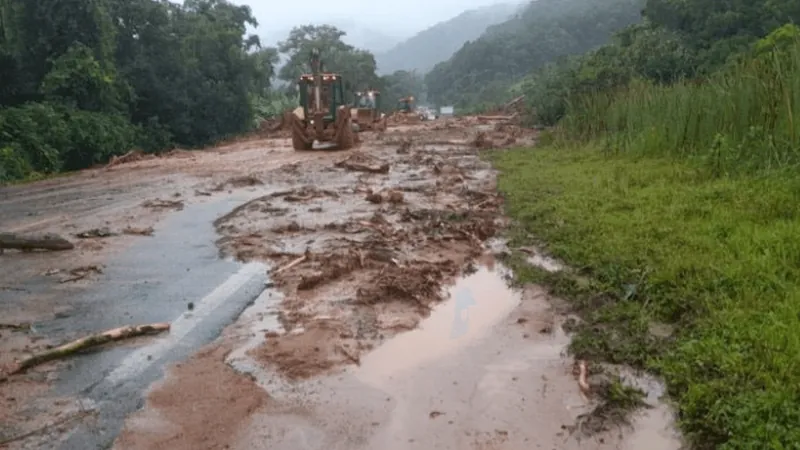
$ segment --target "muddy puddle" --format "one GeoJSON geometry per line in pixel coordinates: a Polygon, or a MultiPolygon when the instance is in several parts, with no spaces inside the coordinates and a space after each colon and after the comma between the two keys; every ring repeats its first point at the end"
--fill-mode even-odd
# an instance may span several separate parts
{"type": "MultiPolygon", "coordinates": [[[[571,432],[580,415],[590,413],[595,405],[581,394],[572,371],[572,361],[564,356],[570,338],[561,330],[561,317],[552,310],[547,294],[536,286],[514,291],[507,286],[508,270],[501,265],[481,266],[448,287],[446,297],[416,329],[397,335],[361,358],[360,362],[327,376],[291,383],[249,358],[243,348],[232,353],[228,360],[232,366],[253,376],[274,400],[254,415],[238,435],[231,448],[242,449],[459,449],[642,449],[679,449],[680,443],[671,428],[671,412],[658,401],[659,383],[629,374],[628,378],[653,394],[648,400],[657,407],[636,414],[633,427],[621,427],[591,438],[571,432]]],[[[282,332],[276,318],[278,297],[263,295],[246,314],[257,337],[245,347],[252,348],[264,342],[263,332],[282,332]]]]}

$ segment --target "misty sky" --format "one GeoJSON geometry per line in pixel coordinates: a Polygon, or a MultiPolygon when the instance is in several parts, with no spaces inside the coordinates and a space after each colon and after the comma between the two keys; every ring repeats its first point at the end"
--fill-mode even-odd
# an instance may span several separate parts
{"type": "Polygon", "coordinates": [[[237,4],[246,4],[250,6],[259,23],[258,35],[267,35],[270,31],[287,29],[293,26],[309,22],[321,22],[327,19],[352,21],[364,26],[369,26],[390,35],[401,37],[407,37],[438,22],[449,19],[468,9],[504,2],[503,0],[396,0],[392,1],[360,0],[306,0],[298,1],[276,0],[231,0],[237,4]]]}

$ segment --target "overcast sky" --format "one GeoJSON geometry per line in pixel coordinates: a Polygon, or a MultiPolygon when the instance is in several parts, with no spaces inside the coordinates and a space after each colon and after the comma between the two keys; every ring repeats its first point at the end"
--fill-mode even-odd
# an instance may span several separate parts
{"type": "Polygon", "coordinates": [[[502,2],[502,0],[396,0],[392,1],[366,0],[303,0],[299,1],[283,0],[231,0],[235,3],[249,5],[259,23],[258,34],[263,36],[275,31],[287,29],[295,25],[311,22],[318,23],[328,20],[343,20],[350,21],[399,37],[407,37],[438,22],[444,21],[466,10],[502,2]]]}

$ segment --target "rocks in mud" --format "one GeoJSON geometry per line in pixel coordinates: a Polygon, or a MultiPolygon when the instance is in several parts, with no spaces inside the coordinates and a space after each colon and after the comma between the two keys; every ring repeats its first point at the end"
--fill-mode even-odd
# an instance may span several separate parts
{"type": "Polygon", "coordinates": [[[211,190],[217,192],[222,191],[226,188],[232,188],[251,187],[265,184],[261,180],[252,175],[246,175],[244,176],[238,176],[230,178],[224,182],[218,184],[211,190]]]}
{"type": "Polygon", "coordinates": [[[361,172],[383,174],[389,174],[390,164],[381,161],[369,155],[358,153],[354,153],[347,158],[334,164],[335,167],[344,168],[348,170],[361,172]]]}
{"type": "Polygon", "coordinates": [[[390,189],[384,192],[372,192],[368,193],[365,199],[370,202],[376,204],[380,204],[386,202],[397,205],[405,202],[405,198],[403,193],[399,191],[390,189]]]}
{"type": "Polygon", "coordinates": [[[410,150],[412,146],[413,142],[411,139],[406,139],[401,142],[400,145],[397,150],[397,154],[406,154],[410,153],[410,150]]]}

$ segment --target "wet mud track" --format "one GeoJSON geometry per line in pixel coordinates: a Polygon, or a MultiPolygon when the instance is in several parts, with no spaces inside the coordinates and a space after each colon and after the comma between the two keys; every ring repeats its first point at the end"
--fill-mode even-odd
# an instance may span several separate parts
{"type": "MultiPolygon", "coordinates": [[[[50,424],[65,416],[85,417],[59,431],[40,433],[16,448],[103,448],[111,444],[117,449],[322,449],[406,449],[641,448],[641,438],[656,448],[677,449],[659,408],[642,416],[645,424],[633,432],[617,430],[583,441],[570,427],[595,404],[582,396],[563,351],[569,340],[560,329],[561,316],[540,288],[508,289],[508,272],[493,259],[503,246],[496,238],[507,225],[501,213],[502,199],[495,193],[495,172],[481,157],[481,132],[492,128],[454,124],[397,128],[383,135],[367,134],[359,149],[342,152],[291,152],[284,140],[261,141],[261,148],[200,154],[188,173],[212,175],[206,182],[179,183],[184,200],[193,190],[211,198],[172,214],[157,227],[155,236],[110,258],[97,286],[70,294],[70,306],[57,321],[40,325],[59,337],[135,322],[173,320],[171,333],[106,349],[69,360],[66,371],[33,373],[53,388],[22,411],[31,417],[55,410],[50,424]]],[[[165,170],[147,161],[118,168],[125,179],[165,170]]],[[[164,184],[124,195],[167,198],[172,185],[164,184]]]]}

